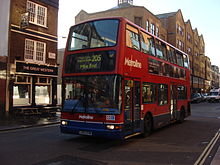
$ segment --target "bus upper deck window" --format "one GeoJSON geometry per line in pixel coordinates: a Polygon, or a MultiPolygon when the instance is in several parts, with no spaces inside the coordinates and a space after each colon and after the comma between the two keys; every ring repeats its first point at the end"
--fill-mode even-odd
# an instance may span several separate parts
{"type": "Polygon", "coordinates": [[[147,34],[143,32],[141,32],[141,42],[142,52],[151,54],[151,55],[155,56],[155,51],[154,38],[148,34],[147,34]]]}
{"type": "Polygon", "coordinates": [[[168,61],[174,64],[178,63],[176,61],[176,57],[175,50],[171,47],[167,45],[167,55],[168,61]]]}
{"type": "Polygon", "coordinates": [[[183,55],[184,65],[185,68],[189,68],[189,63],[188,56],[187,55],[183,55]]]}
{"type": "Polygon", "coordinates": [[[158,57],[162,59],[167,60],[166,49],[166,45],[162,42],[158,40],[156,40],[156,52],[158,57]]]}
{"type": "Polygon", "coordinates": [[[140,50],[140,46],[139,39],[138,30],[135,28],[129,25],[127,25],[126,28],[126,45],[131,48],[138,50],[140,50]]]}
{"type": "Polygon", "coordinates": [[[183,54],[178,51],[176,52],[177,62],[178,65],[183,67],[184,66],[183,63],[183,54]]]}

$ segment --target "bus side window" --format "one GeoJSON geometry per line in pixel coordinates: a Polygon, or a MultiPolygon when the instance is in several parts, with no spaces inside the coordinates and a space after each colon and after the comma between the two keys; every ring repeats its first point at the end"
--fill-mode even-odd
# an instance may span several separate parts
{"type": "Polygon", "coordinates": [[[147,34],[143,32],[141,32],[141,42],[142,52],[151,54],[151,55],[155,56],[155,49],[154,42],[154,38],[148,34],[147,34]]]}
{"type": "Polygon", "coordinates": [[[150,46],[150,53],[151,55],[156,56],[156,51],[155,53],[156,49],[155,51],[155,44],[153,36],[150,40],[149,38],[150,46]]]}
{"type": "Polygon", "coordinates": [[[184,62],[184,66],[185,68],[189,68],[189,63],[188,56],[184,54],[183,57],[184,62]]]}
{"type": "Polygon", "coordinates": [[[142,31],[140,35],[141,43],[141,51],[145,53],[149,53],[149,44],[146,40],[145,42],[145,35],[142,31]]]}
{"type": "Polygon", "coordinates": [[[178,99],[181,100],[187,99],[187,91],[185,86],[178,86],[178,99]]]}
{"type": "Polygon", "coordinates": [[[149,83],[143,83],[142,92],[142,102],[146,104],[147,103],[154,103],[156,99],[156,94],[155,96],[156,92],[156,88],[155,84],[149,83]]]}
{"type": "Polygon", "coordinates": [[[158,87],[158,104],[160,105],[164,105],[168,103],[168,86],[164,84],[159,84],[158,87]]]}
{"type": "Polygon", "coordinates": [[[171,47],[167,45],[167,55],[168,61],[174,64],[178,63],[176,61],[175,50],[171,47]]]}
{"type": "Polygon", "coordinates": [[[157,57],[163,59],[163,54],[161,50],[161,42],[160,41],[156,39],[156,51],[157,57]]]}
{"type": "Polygon", "coordinates": [[[177,63],[178,65],[183,67],[183,54],[178,51],[176,51],[177,61],[177,63]]]}
{"type": "Polygon", "coordinates": [[[167,52],[166,45],[167,44],[163,43],[162,43],[161,47],[162,45],[162,50],[164,57],[165,60],[169,60],[167,58],[167,52]]]}
{"type": "Polygon", "coordinates": [[[166,45],[160,41],[156,39],[156,52],[158,57],[162,59],[167,60],[166,53],[166,45]]]}
{"type": "Polygon", "coordinates": [[[139,39],[138,30],[135,28],[129,25],[127,25],[126,28],[126,45],[131,48],[138,50],[140,50],[140,46],[139,39]]]}

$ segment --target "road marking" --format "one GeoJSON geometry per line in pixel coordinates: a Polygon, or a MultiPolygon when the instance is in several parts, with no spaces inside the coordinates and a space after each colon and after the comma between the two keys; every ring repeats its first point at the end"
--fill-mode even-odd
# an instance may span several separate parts
{"type": "Polygon", "coordinates": [[[219,129],[208,145],[202,153],[194,164],[195,165],[203,165],[208,156],[216,143],[220,136],[220,129],[219,129]]]}

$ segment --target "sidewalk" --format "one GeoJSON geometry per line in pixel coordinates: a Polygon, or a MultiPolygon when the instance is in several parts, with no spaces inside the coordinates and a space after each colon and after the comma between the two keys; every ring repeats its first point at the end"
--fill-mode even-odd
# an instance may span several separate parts
{"type": "Polygon", "coordinates": [[[0,132],[12,130],[27,128],[41,126],[54,124],[58,124],[60,121],[60,112],[57,112],[55,116],[46,116],[42,117],[38,116],[30,116],[26,117],[22,116],[14,118],[0,120],[0,132]]]}

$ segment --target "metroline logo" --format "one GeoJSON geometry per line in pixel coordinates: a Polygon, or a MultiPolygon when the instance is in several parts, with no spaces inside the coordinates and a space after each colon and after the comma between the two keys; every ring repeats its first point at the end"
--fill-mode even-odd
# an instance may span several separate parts
{"type": "Polygon", "coordinates": [[[131,56],[131,59],[125,57],[125,61],[124,65],[130,66],[131,67],[140,68],[141,70],[142,66],[142,63],[137,60],[134,61],[131,56]]]}
{"type": "Polygon", "coordinates": [[[93,116],[85,115],[79,115],[79,119],[93,119],[93,116]]]}

